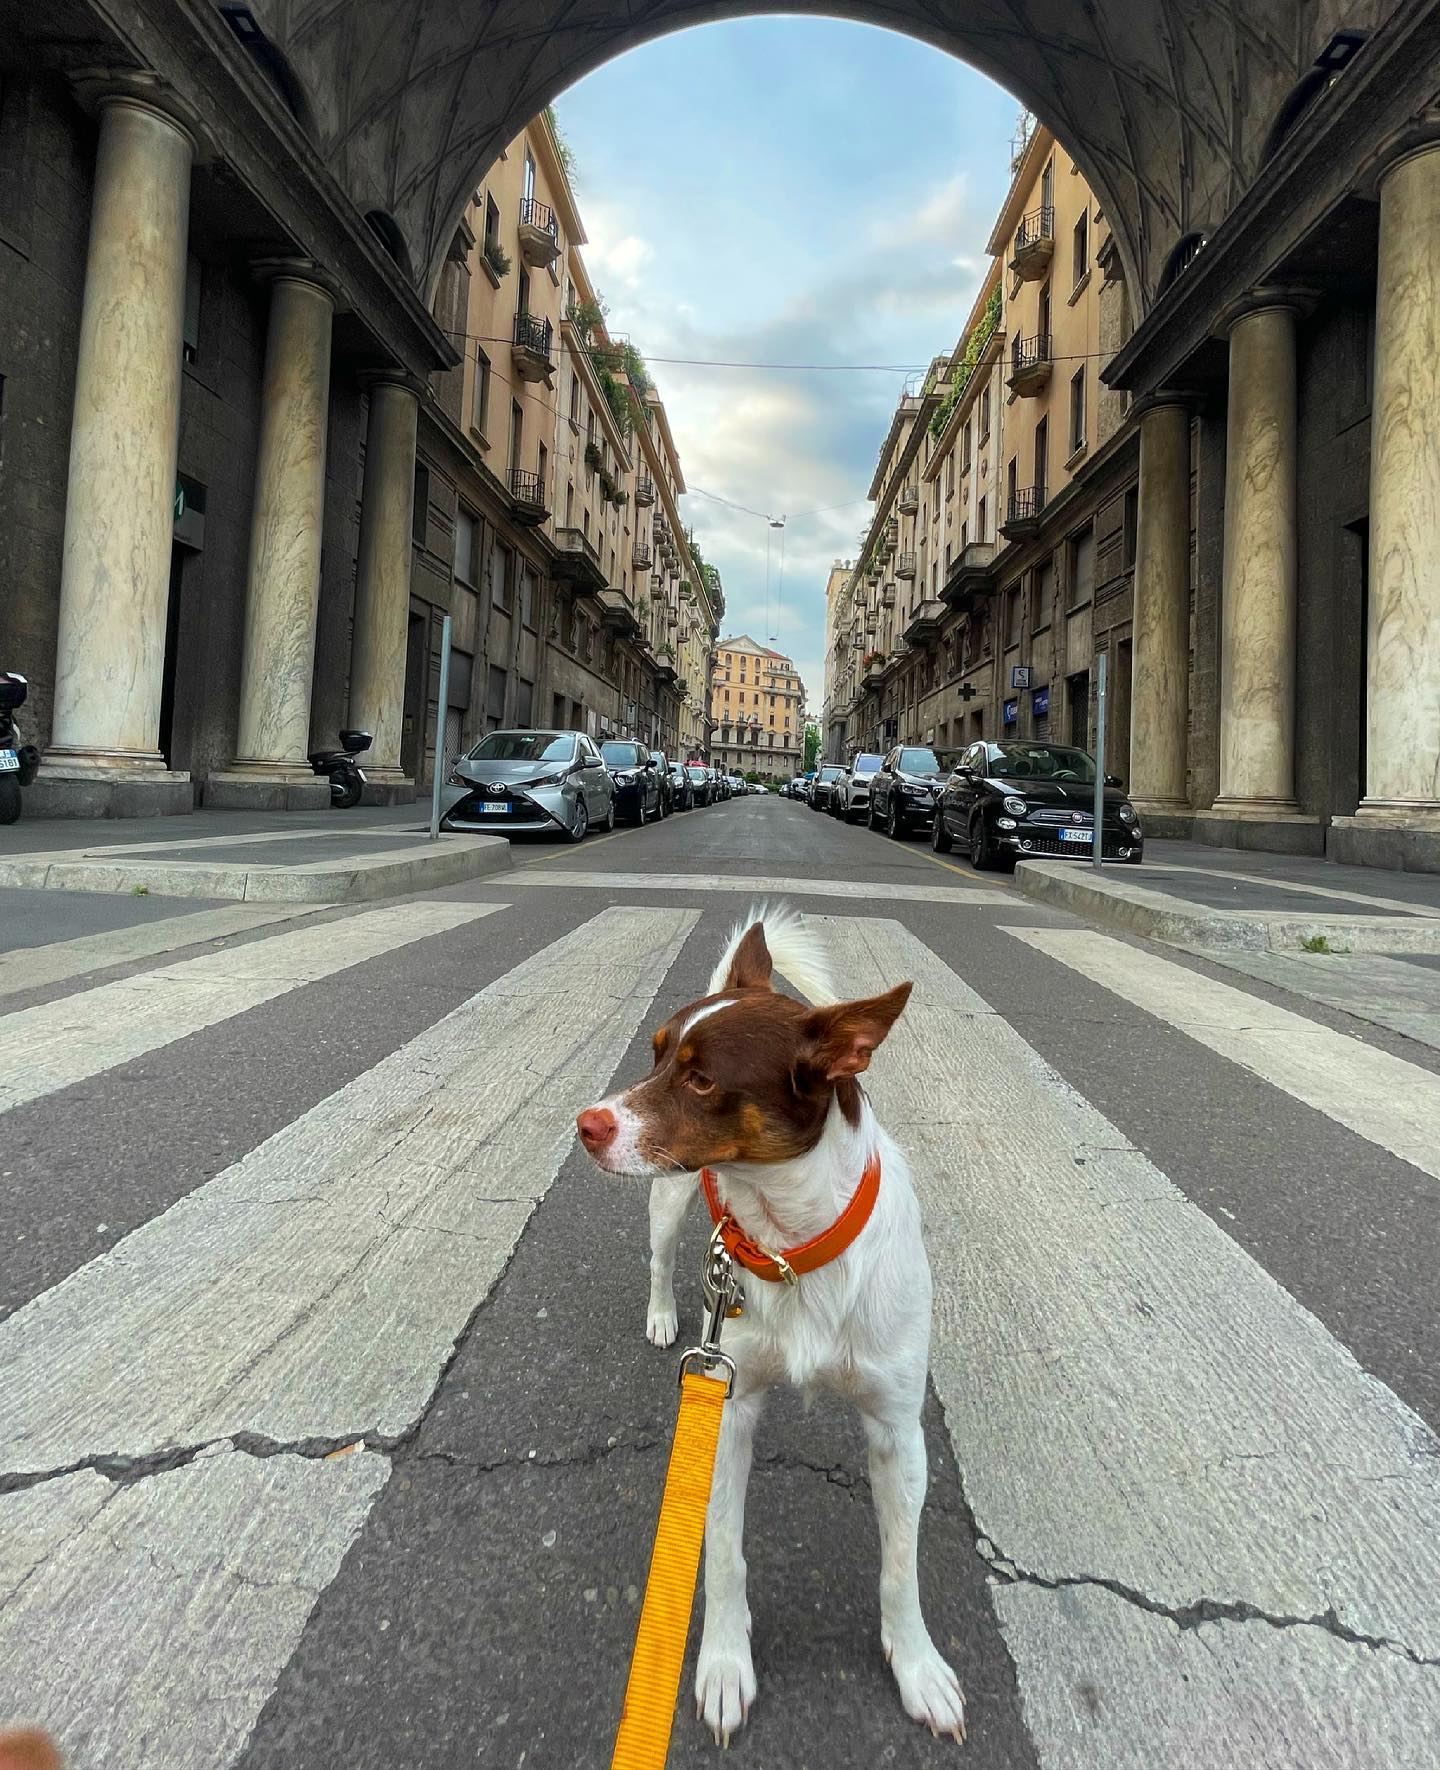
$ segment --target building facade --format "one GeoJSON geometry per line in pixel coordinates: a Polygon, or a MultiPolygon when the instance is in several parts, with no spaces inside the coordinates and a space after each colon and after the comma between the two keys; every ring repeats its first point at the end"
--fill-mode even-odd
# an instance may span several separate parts
{"type": "Polygon", "coordinates": [[[802,772],[806,721],[805,696],[802,680],[790,658],[743,635],[717,641],[711,692],[712,718],[715,723],[712,759],[729,773],[754,774],[767,783],[785,781],[802,772]]]}

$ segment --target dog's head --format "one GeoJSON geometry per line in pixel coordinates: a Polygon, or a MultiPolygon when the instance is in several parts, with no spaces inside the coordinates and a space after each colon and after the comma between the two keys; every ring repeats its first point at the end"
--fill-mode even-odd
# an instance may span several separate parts
{"type": "Polygon", "coordinates": [[[818,1143],[833,1099],[853,1123],[859,1123],[860,1097],[856,1080],[904,1008],[913,986],[907,982],[878,997],[814,1008],[774,991],[772,960],[762,924],[755,923],[738,944],[721,987],[674,1015],[654,1033],[655,1068],[643,1082],[582,1112],[576,1121],[581,1141],[598,1166],[609,1172],[645,1178],[728,1163],[777,1163],[802,1155],[818,1143]]]}

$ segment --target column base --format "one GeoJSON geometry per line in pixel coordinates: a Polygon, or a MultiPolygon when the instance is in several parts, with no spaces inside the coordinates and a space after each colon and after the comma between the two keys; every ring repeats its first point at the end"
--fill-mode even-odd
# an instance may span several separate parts
{"type": "Polygon", "coordinates": [[[1394,802],[1372,801],[1362,803],[1355,815],[1331,819],[1327,848],[1329,858],[1342,863],[1428,873],[1440,873],[1440,805],[1432,802],[1394,802]]]}
{"type": "Polygon", "coordinates": [[[50,752],[43,756],[36,779],[23,793],[23,816],[46,818],[136,818],[189,814],[194,810],[194,792],[188,772],[167,770],[162,758],[137,757],[132,760],[93,760],[64,753],[50,752]]]}
{"type": "Polygon", "coordinates": [[[281,763],[255,764],[236,762],[228,769],[212,773],[204,783],[203,798],[207,808],[284,812],[325,810],[331,805],[331,790],[328,778],[315,775],[308,767],[281,763]]]}
{"type": "Polygon", "coordinates": [[[1194,812],[1188,801],[1177,798],[1145,798],[1132,795],[1130,802],[1139,814],[1146,837],[1173,840],[1189,840],[1192,835],[1194,812]]]}
{"type": "Polygon", "coordinates": [[[1193,812],[1191,840],[1208,846],[1321,857],[1325,852],[1325,829],[1320,817],[1301,814],[1294,808],[1294,802],[1238,800],[1217,800],[1211,809],[1193,812]]]}
{"type": "Polygon", "coordinates": [[[363,755],[357,758],[366,777],[361,799],[361,806],[377,807],[413,803],[416,797],[416,782],[400,769],[378,768],[367,766],[363,755]]]}

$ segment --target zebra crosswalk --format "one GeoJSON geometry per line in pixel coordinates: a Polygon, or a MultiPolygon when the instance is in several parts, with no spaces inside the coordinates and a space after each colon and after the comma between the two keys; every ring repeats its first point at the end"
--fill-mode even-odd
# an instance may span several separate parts
{"type": "MultiPolygon", "coordinates": [[[[975,1763],[1021,1762],[987,1753],[986,1703],[1011,1705],[1028,1758],[1044,1770],[1162,1770],[1185,1764],[1311,1770],[1432,1764],[1440,1728],[1440,1448],[1429,1424],[1148,1152],[1026,1037],[1014,1003],[967,980],[967,960],[925,892],[820,917],[847,995],[914,980],[912,1000],[868,1077],[879,1115],[912,1157],[936,1281],[931,1376],[957,1463],[975,1559],[1015,1687],[970,1693],[975,1763]]],[[[563,932],[0,1323],[0,1717],[30,1715],[55,1728],[78,1770],[210,1770],[264,1757],[273,1697],[342,1594],[341,1569],[390,1539],[385,1506],[414,1475],[436,1399],[463,1415],[484,1370],[453,1380],[452,1360],[524,1241],[592,1269],[600,1253],[572,1237],[552,1189],[572,1154],[572,1114],[641,1062],[655,1018],[699,994],[734,895],[674,908],[611,879],[617,905],[571,916],[563,932]]],[[[0,1017],[0,1187],[7,1108],[62,1106],[67,1087],[341,976],[364,1001],[367,967],[424,940],[501,943],[523,911],[516,903],[421,901],[296,926],[248,926],[244,945],[86,986],[115,948],[101,944],[40,965],[72,992],[0,1017]]],[[[1158,954],[1065,925],[1016,927],[1011,900],[996,892],[997,943],[1093,990],[1111,1013],[1170,1028],[1421,1177],[1435,1179],[1440,1085],[1432,1071],[1158,954]]],[[[574,1593],[550,1581],[508,1676],[563,1662],[547,1740],[505,1736],[506,1690],[466,1690],[476,1733],[453,1762],[598,1765],[618,1691],[588,1687],[582,1662],[606,1571],[579,1568],[574,1593]]],[[[633,1292],[632,1340],[598,1346],[580,1312],[547,1354],[550,1368],[604,1366],[602,1415],[657,1445],[670,1423],[630,1370],[656,1368],[643,1339],[643,1206],[615,1192],[626,1256],[604,1282],[633,1292]]],[[[824,1762],[939,1763],[941,1750],[908,1726],[879,1674],[862,1726],[815,1702],[810,1734],[824,1762]]],[[[752,1747],[769,1770],[798,1763],[764,1711],[765,1663],[752,1747]]],[[[378,1744],[369,1760],[337,1740],[333,1764],[399,1762],[378,1744]]],[[[634,1618],[621,1601],[603,1615],[626,1638],[634,1618]]],[[[413,1721],[451,1698],[416,1690],[413,1721]]],[[[417,1739],[408,1762],[450,1763],[417,1739]]],[[[437,1670],[406,1660],[407,1689],[437,1670]]],[[[659,1484],[658,1462],[623,1477],[659,1484]]]]}

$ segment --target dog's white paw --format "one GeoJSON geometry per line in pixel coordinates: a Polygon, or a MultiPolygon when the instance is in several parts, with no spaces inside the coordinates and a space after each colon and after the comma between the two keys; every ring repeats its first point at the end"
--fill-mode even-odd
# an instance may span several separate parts
{"type": "Polygon", "coordinates": [[[666,1302],[658,1303],[652,1299],[647,1313],[646,1334],[650,1344],[663,1348],[672,1345],[678,1336],[678,1314],[673,1298],[666,1302]]]}
{"type": "Polygon", "coordinates": [[[949,1736],[962,1743],[965,1737],[964,1698],[957,1674],[928,1640],[918,1651],[909,1653],[892,1652],[889,1642],[882,1640],[898,1685],[903,1707],[911,1718],[929,1727],[935,1736],[949,1736]]]}
{"type": "Polygon", "coordinates": [[[708,1631],[700,1650],[695,1684],[697,1717],[709,1728],[717,1744],[727,1748],[732,1737],[744,1724],[757,1689],[747,1631],[736,1639],[726,1630],[723,1640],[712,1640],[708,1631]]]}

